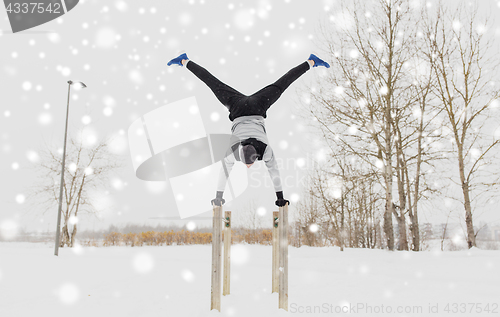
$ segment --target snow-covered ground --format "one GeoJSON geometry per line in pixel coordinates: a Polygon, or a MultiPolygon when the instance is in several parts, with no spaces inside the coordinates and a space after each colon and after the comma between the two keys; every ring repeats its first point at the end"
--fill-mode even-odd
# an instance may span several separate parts
{"type": "Polygon", "coordinates": [[[259,245],[232,245],[231,295],[222,297],[221,313],[210,310],[211,245],[153,247],[112,247],[60,249],[59,257],[54,256],[53,244],[15,243],[2,242],[0,246],[0,316],[86,316],[281,316],[285,315],[316,316],[350,315],[357,316],[500,316],[500,251],[473,250],[452,252],[424,251],[419,253],[361,249],[348,249],[341,253],[338,248],[289,247],[289,313],[278,309],[278,293],[271,294],[271,247],[259,245]]]}

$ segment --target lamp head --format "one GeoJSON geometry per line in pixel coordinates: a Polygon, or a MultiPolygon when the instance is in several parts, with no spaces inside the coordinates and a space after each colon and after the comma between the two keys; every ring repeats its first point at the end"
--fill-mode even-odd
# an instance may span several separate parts
{"type": "Polygon", "coordinates": [[[74,82],[70,80],[69,79],[68,84],[73,86],[74,88],[79,89],[85,88],[88,86],[82,82],[78,81],[74,82]]]}

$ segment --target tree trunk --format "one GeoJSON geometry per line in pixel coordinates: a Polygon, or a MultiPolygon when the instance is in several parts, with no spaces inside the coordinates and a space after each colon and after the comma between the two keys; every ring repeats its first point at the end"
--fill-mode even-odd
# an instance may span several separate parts
{"type": "Polygon", "coordinates": [[[408,244],[406,228],[406,221],[405,217],[403,213],[400,214],[402,215],[397,217],[399,234],[398,249],[399,250],[404,250],[408,251],[408,244]]]}
{"type": "Polygon", "coordinates": [[[387,242],[387,246],[390,251],[394,250],[394,234],[393,229],[392,216],[394,212],[394,205],[392,201],[392,170],[390,166],[386,166],[385,176],[386,182],[386,200],[384,216],[384,221],[383,226],[386,237],[387,242]],[[391,171],[389,174],[389,170],[391,171]]]}
{"type": "Polygon", "coordinates": [[[72,247],[74,246],[75,237],[77,232],[77,227],[76,222],[73,226],[73,231],[72,229],[70,244],[69,246],[72,247]]]}
{"type": "Polygon", "coordinates": [[[464,198],[465,218],[466,225],[467,229],[467,243],[469,249],[476,246],[472,215],[471,209],[470,194],[469,185],[465,178],[464,162],[463,155],[463,151],[462,144],[457,144],[458,150],[459,170],[462,187],[463,194],[464,198]]]}
{"type": "MultiPolygon", "coordinates": [[[[80,200],[82,193],[83,188],[85,183],[86,174],[84,174],[82,180],[78,194],[75,213],[75,218],[77,217],[80,204],[80,200]]],[[[75,238],[77,231],[77,223],[75,222],[73,226],[73,230],[71,236],[70,247],[73,247],[75,238]]]]}
{"type": "Polygon", "coordinates": [[[468,247],[469,249],[476,246],[475,236],[474,231],[470,200],[468,183],[467,182],[463,182],[462,184],[462,188],[464,197],[465,217],[466,224],[467,228],[467,239],[468,247]]]}
{"type": "Polygon", "coordinates": [[[411,222],[410,229],[412,233],[412,237],[413,243],[412,250],[415,251],[420,251],[420,236],[418,218],[416,206],[415,207],[414,212],[411,218],[411,222]]]}
{"type": "Polygon", "coordinates": [[[397,180],[399,199],[400,204],[399,213],[395,210],[395,216],[398,222],[399,237],[398,242],[398,250],[408,250],[408,242],[406,228],[406,218],[405,214],[406,208],[407,194],[409,195],[411,193],[405,193],[404,184],[405,186],[405,178],[404,169],[405,165],[403,161],[403,157],[401,139],[401,135],[398,130],[398,140],[396,144],[397,146],[397,180]]]}
{"type": "Polygon", "coordinates": [[[390,125],[386,127],[386,154],[387,158],[385,163],[384,176],[386,187],[386,199],[385,210],[383,219],[384,219],[383,227],[387,242],[387,246],[390,251],[394,250],[394,234],[393,229],[392,216],[394,212],[394,208],[392,192],[393,188],[392,171],[392,165],[390,143],[390,125]]]}
{"type": "Polygon", "coordinates": [[[394,237],[392,219],[392,209],[394,208],[392,204],[392,201],[387,201],[388,199],[386,198],[386,203],[384,217],[384,222],[383,224],[384,232],[386,236],[387,246],[389,250],[394,250],[394,237]]]}
{"type": "Polygon", "coordinates": [[[342,199],[341,204],[341,221],[340,240],[340,251],[344,251],[345,230],[344,225],[344,209],[345,211],[344,204],[344,199],[342,199]]]}
{"type": "Polygon", "coordinates": [[[69,234],[67,224],[65,224],[62,229],[62,235],[60,243],[60,247],[64,247],[64,245],[68,245],[69,247],[69,234]]]}

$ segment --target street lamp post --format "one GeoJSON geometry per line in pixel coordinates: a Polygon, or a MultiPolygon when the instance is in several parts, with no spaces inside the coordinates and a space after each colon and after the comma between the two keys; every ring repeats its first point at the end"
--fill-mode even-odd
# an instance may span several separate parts
{"type": "Polygon", "coordinates": [[[79,88],[86,88],[87,86],[82,82],[74,82],[70,80],[68,82],[67,112],[66,117],[65,133],[64,140],[63,155],[62,166],[61,177],[60,188],[60,192],[58,212],[57,227],[56,232],[55,251],[54,255],[58,256],[58,252],[60,240],[60,227],[61,217],[62,205],[63,189],[64,173],[65,165],[66,143],[67,136],[68,120],[69,110],[70,90],[70,86],[74,85],[79,88]]]}

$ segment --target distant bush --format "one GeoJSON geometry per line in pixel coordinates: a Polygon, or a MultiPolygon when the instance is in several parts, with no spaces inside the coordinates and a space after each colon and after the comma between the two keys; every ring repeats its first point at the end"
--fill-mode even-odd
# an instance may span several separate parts
{"type": "MultiPolygon", "coordinates": [[[[138,233],[129,233],[125,234],[117,232],[111,232],[104,235],[103,246],[117,246],[121,245],[128,246],[141,246],[145,245],[150,246],[175,245],[210,244],[212,241],[212,233],[208,232],[194,232],[187,230],[176,231],[170,230],[171,231],[160,232],[150,231],[138,233]]],[[[237,230],[231,230],[232,243],[243,243],[268,245],[272,245],[272,230],[268,229],[248,230],[237,230]]],[[[222,237],[224,240],[224,232],[222,232],[222,237]]],[[[292,237],[288,239],[291,241],[292,237]]]]}

